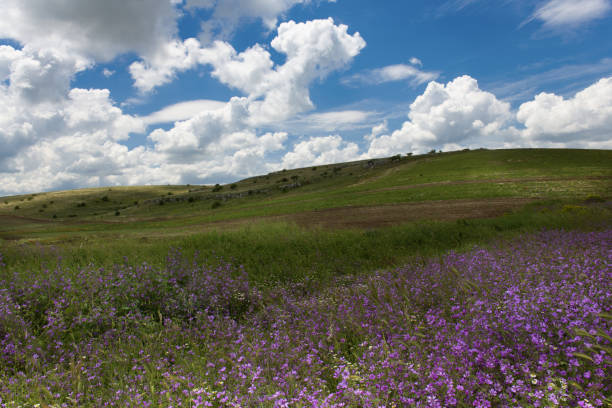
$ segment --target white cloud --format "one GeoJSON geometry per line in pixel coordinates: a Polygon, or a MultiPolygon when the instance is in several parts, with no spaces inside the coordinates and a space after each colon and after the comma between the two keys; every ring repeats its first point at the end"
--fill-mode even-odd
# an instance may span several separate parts
{"type": "Polygon", "coordinates": [[[413,66],[421,64],[419,59],[411,58],[411,65],[401,64],[391,65],[380,68],[374,69],[359,73],[343,79],[343,82],[348,85],[356,84],[360,83],[365,84],[380,84],[390,82],[408,80],[411,85],[415,86],[435,80],[439,77],[439,73],[423,71],[413,66]]]}
{"type": "Polygon", "coordinates": [[[174,78],[177,72],[182,72],[192,68],[198,63],[197,58],[200,48],[200,42],[192,37],[184,41],[176,40],[167,42],[161,46],[149,57],[141,61],[137,61],[131,64],[129,68],[130,73],[134,81],[134,86],[142,92],[148,92],[161,85],[171,82],[174,78]]]}
{"type": "Polygon", "coordinates": [[[410,107],[409,120],[404,122],[401,128],[389,133],[385,122],[375,127],[365,138],[370,144],[366,157],[381,157],[408,152],[423,153],[432,149],[455,150],[466,147],[475,148],[479,147],[500,148],[509,147],[612,148],[610,133],[612,126],[612,77],[604,78],[569,98],[543,92],[530,101],[522,104],[517,111],[511,111],[510,105],[497,99],[495,95],[481,90],[473,78],[464,75],[444,85],[434,82],[430,83],[424,93],[418,97],[410,107]]]}
{"type": "Polygon", "coordinates": [[[284,64],[275,66],[268,51],[262,46],[257,44],[240,53],[226,42],[216,41],[209,47],[202,47],[197,39],[189,39],[182,42],[176,41],[161,54],[152,59],[134,63],[129,68],[138,88],[145,92],[170,81],[177,72],[190,69],[199,64],[208,64],[213,67],[212,76],[228,86],[240,90],[250,98],[249,111],[254,125],[275,121],[284,120],[296,114],[312,109],[314,105],[310,99],[308,88],[314,80],[324,78],[331,72],[347,66],[366,44],[358,33],[349,34],[347,25],[337,25],[330,19],[314,20],[305,23],[285,22],[278,27],[278,35],[272,40],[271,45],[277,52],[285,54],[287,58],[284,64]]]}
{"type": "Polygon", "coordinates": [[[162,109],[140,118],[148,125],[156,124],[171,123],[179,121],[183,121],[194,117],[200,113],[214,111],[224,108],[227,103],[219,101],[202,99],[204,100],[200,100],[186,101],[167,106],[162,109]]]}
{"type": "Polygon", "coordinates": [[[421,66],[423,65],[422,61],[419,58],[413,57],[409,60],[410,64],[417,66],[421,66]]]}
{"type": "Polygon", "coordinates": [[[186,182],[203,182],[214,177],[226,179],[251,176],[268,170],[266,157],[269,153],[282,149],[287,136],[286,132],[267,133],[260,135],[248,125],[248,99],[234,97],[223,108],[212,111],[205,111],[188,120],[176,123],[174,127],[167,131],[158,128],[148,136],[154,147],[149,153],[171,179],[177,178],[186,182]]]}
{"type": "Polygon", "coordinates": [[[212,10],[212,15],[210,19],[202,23],[202,32],[200,35],[200,39],[205,45],[215,39],[221,39],[226,40],[231,36],[242,21],[247,20],[260,20],[266,29],[271,31],[278,25],[278,17],[283,15],[295,6],[301,4],[309,4],[313,0],[186,0],[186,9],[200,8],[212,10]]]}
{"type": "MultiPolygon", "coordinates": [[[[75,73],[89,66],[92,60],[58,48],[36,48],[28,43],[20,50],[7,46],[0,47],[0,141],[3,145],[0,175],[3,192],[39,191],[51,189],[114,184],[134,184],[218,181],[247,176],[269,171],[269,154],[284,148],[288,135],[284,132],[257,132],[255,126],[289,118],[314,106],[310,100],[308,87],[313,81],[347,65],[366,44],[358,34],[347,34],[347,27],[329,19],[298,23],[290,22],[281,25],[271,46],[288,56],[284,64],[274,67],[268,51],[258,44],[239,54],[229,44],[219,41],[204,49],[197,39],[165,41],[159,49],[131,67],[136,85],[146,91],[171,80],[176,73],[199,64],[212,65],[212,74],[224,83],[245,93],[248,97],[236,97],[225,103],[214,101],[191,101],[170,106],[142,118],[125,115],[110,98],[109,90],[70,89],[70,82],[75,73]],[[171,130],[156,129],[147,136],[151,145],[128,149],[123,143],[134,133],[143,133],[147,125],[175,121],[171,130]]],[[[363,115],[351,111],[334,118],[349,122],[362,119],[363,115]]],[[[324,114],[318,119],[332,121],[334,117],[324,114]]],[[[338,158],[348,150],[339,148],[338,158]]]]}
{"type": "Polygon", "coordinates": [[[274,70],[268,80],[263,100],[252,105],[251,111],[257,120],[283,120],[298,113],[314,108],[309,96],[308,87],[312,81],[326,77],[329,73],[347,66],[366,44],[358,32],[351,35],[347,33],[348,27],[342,24],[336,26],[332,18],[324,20],[315,20],[304,23],[296,23],[292,21],[281,24],[278,29],[278,36],[272,41],[271,46],[277,51],[288,55],[285,63],[274,70]]]}
{"type": "Polygon", "coordinates": [[[176,25],[177,9],[167,0],[145,0],[135,1],[113,0],[65,0],[59,1],[37,0],[2,0],[3,17],[0,21],[0,38],[11,38],[34,49],[61,49],[85,58],[100,60],[112,60],[116,55],[132,51],[142,55],[152,55],[160,45],[165,43],[176,34],[176,25]]]}
{"type": "Polygon", "coordinates": [[[35,50],[27,46],[17,53],[10,66],[9,85],[11,93],[25,103],[31,104],[54,103],[61,101],[70,88],[70,82],[74,74],[86,68],[87,62],[66,52],[56,49],[35,50]]]}
{"type": "Polygon", "coordinates": [[[527,143],[535,145],[546,143],[562,146],[587,147],[592,148],[612,148],[612,76],[600,80],[596,83],[577,93],[574,97],[567,99],[551,93],[540,93],[531,101],[522,104],[518,109],[517,118],[525,127],[521,134],[527,143]]]}
{"type": "Polygon", "coordinates": [[[111,70],[107,68],[104,68],[102,74],[107,78],[108,78],[115,74],[115,71],[111,70]]]}
{"type": "MultiPolygon", "coordinates": [[[[5,122],[0,120],[0,141],[11,146],[5,160],[1,160],[0,175],[3,190],[7,192],[38,191],[56,188],[69,188],[86,185],[102,185],[111,183],[111,178],[117,177],[140,160],[143,148],[129,150],[119,142],[128,139],[131,132],[144,132],[144,123],[138,119],[122,113],[110,99],[108,90],[95,90],[73,89],[52,108],[15,110],[7,126],[5,122]]],[[[0,94],[1,101],[15,101],[15,96],[5,92],[0,94]]]]}
{"type": "Polygon", "coordinates": [[[8,79],[11,72],[12,63],[22,57],[22,51],[16,49],[10,46],[4,45],[0,45],[0,83],[8,79]]]}
{"type": "Polygon", "coordinates": [[[313,137],[307,140],[295,144],[292,151],[285,154],[282,159],[281,167],[288,169],[342,162],[357,160],[360,158],[359,147],[354,143],[344,141],[341,136],[337,135],[322,137],[313,137]]]}
{"type": "Polygon", "coordinates": [[[366,44],[358,33],[349,34],[347,25],[335,25],[332,18],[322,20],[314,20],[303,23],[287,22],[278,26],[278,35],[272,40],[271,45],[276,51],[287,56],[285,63],[279,66],[273,66],[269,52],[258,44],[237,55],[229,44],[216,42],[213,49],[203,50],[201,58],[215,67],[211,74],[225,84],[245,92],[250,100],[249,110],[253,125],[283,120],[314,107],[309,95],[308,89],[313,80],[325,78],[330,72],[346,67],[366,44]]]}
{"type": "Polygon", "coordinates": [[[603,18],[612,8],[609,0],[549,0],[535,11],[533,15],[527,22],[532,20],[537,19],[543,22],[545,26],[550,28],[571,27],[580,25],[596,19],[603,18]]]}
{"type": "Polygon", "coordinates": [[[371,142],[371,141],[375,139],[379,136],[384,134],[389,131],[388,130],[388,124],[386,120],[381,123],[372,127],[370,134],[364,136],[364,139],[371,142]]]}
{"type": "Polygon", "coordinates": [[[513,118],[509,104],[498,100],[493,94],[481,90],[476,80],[468,76],[461,76],[444,85],[436,82],[430,82],[422,95],[418,96],[410,107],[409,118],[400,129],[388,134],[369,136],[371,141],[367,156],[378,157],[407,152],[422,152],[452,144],[469,146],[483,143],[488,146],[503,145],[503,138],[516,131],[506,126],[513,118]]]}
{"type": "Polygon", "coordinates": [[[377,114],[376,112],[357,110],[343,110],[339,111],[332,111],[308,114],[299,116],[298,118],[282,122],[276,125],[281,128],[289,128],[296,132],[304,133],[321,132],[334,132],[342,130],[350,130],[363,128],[368,126],[369,124],[377,114]]]}

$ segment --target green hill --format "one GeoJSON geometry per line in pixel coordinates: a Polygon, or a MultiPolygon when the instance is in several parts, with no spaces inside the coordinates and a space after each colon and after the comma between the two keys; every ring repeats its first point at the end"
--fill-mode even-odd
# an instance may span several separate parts
{"type": "Polygon", "coordinates": [[[21,244],[34,243],[40,248],[58,248],[69,253],[74,262],[115,261],[124,255],[144,259],[161,261],[168,248],[175,246],[231,257],[263,268],[277,258],[307,269],[337,256],[339,251],[354,253],[360,268],[385,266],[401,259],[408,245],[430,248],[414,237],[424,231],[422,225],[428,222],[427,234],[439,231],[433,242],[442,249],[464,245],[489,235],[487,231],[512,230],[564,222],[558,214],[597,212],[591,218],[609,220],[609,201],[612,194],[612,151],[555,149],[482,150],[393,157],[280,171],[221,186],[158,186],[94,188],[6,197],[0,198],[0,242],[5,253],[14,253],[21,244]],[[279,252],[295,252],[290,257],[279,257],[279,252]],[[263,254],[249,254],[258,247],[263,254]]]}

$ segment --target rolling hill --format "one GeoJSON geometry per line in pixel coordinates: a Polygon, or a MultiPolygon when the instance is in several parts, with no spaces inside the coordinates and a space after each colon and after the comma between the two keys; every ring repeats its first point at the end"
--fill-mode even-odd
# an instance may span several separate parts
{"type": "Polygon", "coordinates": [[[131,260],[163,263],[170,248],[180,247],[189,254],[231,258],[247,266],[253,276],[277,279],[305,276],[313,271],[326,275],[397,265],[416,254],[433,254],[482,242],[500,234],[555,227],[572,227],[590,222],[610,223],[612,187],[612,151],[544,149],[482,150],[401,156],[280,171],[249,178],[227,185],[205,186],[188,185],[176,186],[110,187],[41,193],[0,198],[0,252],[22,269],[45,260],[53,264],[60,254],[64,262],[76,266],[90,263],[113,264],[128,256],[131,260]]]}

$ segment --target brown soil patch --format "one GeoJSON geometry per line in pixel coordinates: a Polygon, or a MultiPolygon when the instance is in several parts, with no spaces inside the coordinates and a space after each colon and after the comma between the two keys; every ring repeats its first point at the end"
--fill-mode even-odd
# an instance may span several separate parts
{"type": "Polygon", "coordinates": [[[294,222],[300,226],[308,228],[345,229],[355,228],[362,229],[369,229],[399,225],[403,223],[426,220],[434,220],[445,221],[463,219],[486,218],[497,217],[520,208],[537,200],[526,198],[500,198],[498,199],[466,200],[445,200],[373,206],[355,206],[326,209],[286,215],[263,217],[257,217],[226,221],[220,221],[199,225],[204,227],[217,228],[238,228],[252,223],[263,222],[294,222]]]}
{"type": "Polygon", "coordinates": [[[497,217],[509,212],[520,208],[535,200],[523,198],[504,198],[500,199],[472,200],[454,200],[434,201],[378,206],[336,208],[297,214],[290,216],[298,225],[307,226],[320,226],[326,228],[362,228],[366,229],[397,225],[408,222],[423,220],[436,220],[445,221],[463,219],[486,218],[497,217]]]}

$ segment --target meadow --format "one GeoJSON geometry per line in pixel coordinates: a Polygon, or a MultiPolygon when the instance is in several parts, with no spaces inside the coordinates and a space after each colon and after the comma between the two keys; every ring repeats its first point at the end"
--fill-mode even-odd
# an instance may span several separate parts
{"type": "Polygon", "coordinates": [[[612,356],[610,351],[612,318],[610,256],[612,233],[610,229],[597,232],[548,231],[493,242],[489,245],[370,274],[339,277],[330,285],[302,281],[270,288],[254,286],[241,266],[221,262],[214,267],[203,265],[176,252],[169,255],[164,268],[126,263],[107,269],[90,265],[75,271],[60,266],[31,273],[5,274],[0,291],[1,328],[0,393],[4,407],[39,406],[274,407],[443,407],[499,407],[610,406],[612,356]]]}
{"type": "Polygon", "coordinates": [[[0,407],[400,407],[600,407],[612,405],[612,272],[612,207],[612,151],[535,149],[531,150],[470,151],[405,156],[277,172],[221,186],[186,186],[110,187],[0,198],[0,407]]]}

